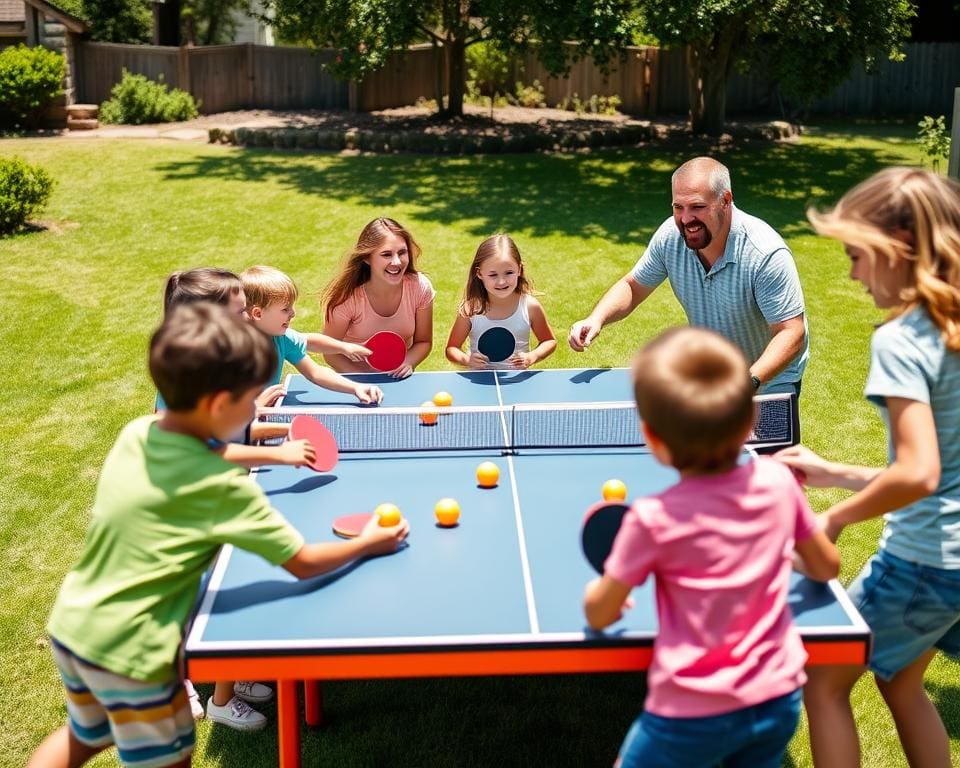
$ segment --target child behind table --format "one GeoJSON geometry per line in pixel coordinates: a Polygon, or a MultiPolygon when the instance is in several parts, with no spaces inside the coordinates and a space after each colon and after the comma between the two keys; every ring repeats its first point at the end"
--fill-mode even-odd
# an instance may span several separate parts
{"type": "Polygon", "coordinates": [[[281,271],[272,267],[257,265],[244,270],[240,276],[246,298],[248,316],[258,328],[272,339],[279,361],[272,379],[272,384],[279,384],[284,362],[289,362],[312,383],[329,390],[351,394],[364,403],[379,403],[384,395],[378,386],[350,381],[333,370],[320,365],[307,355],[308,350],[326,353],[336,350],[337,354],[347,355],[355,351],[358,359],[369,355],[369,351],[359,345],[348,344],[321,334],[304,335],[294,330],[290,325],[296,314],[294,305],[298,297],[298,290],[294,281],[281,271]]]}
{"type": "MultiPolygon", "coordinates": [[[[165,316],[177,307],[198,302],[208,302],[226,307],[229,312],[246,318],[246,298],[240,278],[232,272],[218,268],[202,267],[173,273],[168,277],[164,290],[163,307],[165,316]]],[[[243,432],[225,445],[214,441],[210,447],[220,452],[229,461],[250,468],[273,464],[301,466],[314,460],[315,454],[313,446],[305,441],[285,441],[277,445],[254,445],[259,441],[288,437],[289,425],[255,421],[243,432]]],[[[256,400],[259,406],[271,406],[283,393],[279,384],[264,388],[256,400]]],[[[244,695],[254,702],[266,701],[264,689],[258,694],[247,691],[244,695]]],[[[155,403],[155,411],[164,411],[166,407],[163,397],[157,392],[155,403]]]]}
{"type": "Polygon", "coordinates": [[[335,569],[361,556],[394,552],[408,533],[405,521],[390,529],[368,524],[357,541],[305,544],[302,535],[288,523],[244,470],[228,462],[206,446],[209,439],[225,440],[254,417],[256,397],[276,369],[276,356],[270,340],[241,318],[211,304],[198,304],[174,309],[154,335],[150,347],[150,373],[168,408],[161,414],[137,418],[122,430],[101,469],[86,539],[79,560],[65,578],[47,624],[55,660],[63,680],[69,723],[45,739],[27,764],[32,768],[79,765],[114,743],[123,766],[189,766],[195,738],[193,719],[176,664],[184,627],[195,601],[202,576],[223,543],[249,550],[303,579],[335,569]]]}
{"type": "MultiPolygon", "coordinates": [[[[339,272],[325,289],[322,300],[325,308],[324,332],[327,336],[356,344],[362,344],[378,332],[389,331],[403,338],[407,350],[403,362],[387,374],[395,378],[408,377],[431,352],[432,342],[434,289],[428,278],[416,268],[421,249],[410,232],[394,219],[382,217],[370,222],[364,227],[339,272]]],[[[340,372],[369,372],[373,369],[367,363],[347,358],[341,354],[326,354],[327,363],[340,372]]]]}
{"type": "Polygon", "coordinates": [[[620,750],[620,766],[713,766],[719,763],[757,768],[777,766],[798,722],[806,653],[786,603],[794,549],[812,578],[824,580],[837,576],[839,562],[836,550],[817,527],[816,520],[791,472],[772,458],[760,457],[740,463],[740,455],[754,418],[753,391],[745,358],[732,344],[711,331],[687,327],[666,332],[642,349],[633,366],[635,394],[647,445],[657,460],[680,471],[680,482],[657,495],[636,500],[625,518],[601,577],[587,585],[585,611],[590,625],[598,630],[618,621],[633,587],[655,578],[659,627],[649,674],[646,706],[629,731],[620,750]]]}
{"type": "Polygon", "coordinates": [[[446,357],[453,363],[476,369],[525,369],[543,360],[555,351],[557,344],[540,302],[535,298],[516,244],[508,235],[498,234],[484,240],[478,248],[469,271],[462,302],[447,342],[446,357]],[[478,349],[478,341],[484,332],[492,328],[505,328],[514,337],[514,352],[502,362],[492,361],[478,349]],[[533,348],[529,347],[531,329],[539,343],[533,348]],[[469,337],[469,351],[463,352],[462,345],[469,337]]]}

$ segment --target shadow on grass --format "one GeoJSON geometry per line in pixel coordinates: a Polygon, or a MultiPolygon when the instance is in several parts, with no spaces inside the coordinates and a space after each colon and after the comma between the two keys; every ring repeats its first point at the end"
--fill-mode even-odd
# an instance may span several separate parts
{"type": "MultiPolygon", "coordinates": [[[[565,235],[603,238],[614,243],[646,242],[670,211],[670,175],[675,167],[692,156],[710,152],[710,146],[652,146],[570,154],[495,155],[462,157],[411,155],[372,155],[307,154],[265,149],[244,149],[160,164],[156,167],[168,179],[218,179],[256,184],[275,184],[325,200],[350,200],[388,211],[398,205],[414,208],[419,220],[468,228],[474,235],[483,236],[494,230],[531,232],[534,236],[565,235]]],[[[803,211],[813,201],[833,202],[853,184],[900,158],[875,149],[853,146],[857,126],[848,127],[851,146],[828,146],[814,140],[771,145],[735,147],[712,152],[731,168],[735,197],[743,209],[764,219],[787,238],[809,230],[803,211]]],[[[831,127],[819,133],[840,136],[840,129],[831,127]]]]}
{"type": "MultiPolygon", "coordinates": [[[[315,730],[302,725],[303,765],[358,766],[430,766],[434,768],[533,766],[611,766],[628,727],[639,712],[645,693],[645,676],[638,674],[616,674],[341,682],[323,685],[325,726],[315,730]]],[[[267,766],[276,764],[276,712],[272,704],[261,708],[271,721],[262,735],[241,734],[222,727],[212,727],[199,756],[222,765],[267,766]]]]}
{"type": "Polygon", "coordinates": [[[930,698],[935,704],[949,736],[953,740],[960,738],[960,682],[954,683],[947,683],[948,677],[942,676],[936,680],[931,680],[929,675],[925,681],[930,698]]]}

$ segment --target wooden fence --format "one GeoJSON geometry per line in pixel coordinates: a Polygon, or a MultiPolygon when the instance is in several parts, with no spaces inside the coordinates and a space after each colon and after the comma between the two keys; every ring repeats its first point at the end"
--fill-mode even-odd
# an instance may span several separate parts
{"type": "MultiPolygon", "coordinates": [[[[247,44],[190,48],[179,48],[82,42],[77,49],[78,101],[97,104],[107,99],[123,68],[186,90],[201,102],[201,112],[208,113],[245,108],[286,109],[355,109],[365,111],[413,104],[419,97],[434,99],[440,79],[446,89],[443,49],[424,44],[392,56],[386,66],[357,83],[340,82],[322,68],[334,52],[247,44]]],[[[877,73],[867,74],[860,68],[830,94],[812,105],[812,112],[852,115],[909,114],[952,114],[954,88],[960,84],[960,43],[915,43],[906,45],[904,62],[882,62],[877,73]]],[[[550,106],[576,95],[585,102],[592,95],[618,95],[622,111],[635,115],[684,114],[688,107],[684,49],[661,50],[644,47],[630,47],[624,61],[611,62],[611,72],[605,77],[589,58],[575,63],[567,77],[551,78],[531,53],[517,66],[517,78],[528,85],[539,79],[550,106]]],[[[727,113],[781,116],[781,105],[776,90],[760,78],[736,74],[730,80],[727,97],[727,113]]]]}
{"type": "Polygon", "coordinates": [[[348,105],[348,84],[338,80],[323,69],[323,65],[334,54],[330,52],[247,44],[202,47],[169,47],[83,42],[77,50],[78,84],[78,101],[98,104],[109,98],[112,87],[120,81],[124,69],[190,92],[200,103],[200,112],[209,113],[251,108],[276,109],[333,108],[347,109],[348,105]]]}

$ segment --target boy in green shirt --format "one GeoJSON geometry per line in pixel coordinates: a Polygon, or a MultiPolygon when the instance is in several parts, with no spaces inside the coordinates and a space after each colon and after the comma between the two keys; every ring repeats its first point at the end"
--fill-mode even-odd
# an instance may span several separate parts
{"type": "Polygon", "coordinates": [[[168,407],[161,415],[138,418],[124,428],[103,464],[83,552],[63,583],[47,626],[65,689],[70,723],[47,737],[33,755],[28,767],[78,766],[111,744],[116,744],[122,765],[146,767],[189,766],[194,742],[194,726],[183,684],[175,664],[184,626],[197,595],[200,579],[223,543],[252,551],[303,579],[333,570],[359,557],[395,552],[408,533],[407,523],[381,528],[374,518],[358,538],[346,542],[305,544],[303,538],[271,505],[247,472],[206,448],[208,439],[227,440],[255,417],[255,398],[276,370],[277,358],[270,339],[241,318],[209,303],[181,307],[167,317],[150,342],[150,372],[168,407]]]}

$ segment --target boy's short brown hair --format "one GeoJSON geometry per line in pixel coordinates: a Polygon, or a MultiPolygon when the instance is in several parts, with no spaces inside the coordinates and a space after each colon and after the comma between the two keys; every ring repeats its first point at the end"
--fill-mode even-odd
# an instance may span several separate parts
{"type": "Polygon", "coordinates": [[[235,398],[251,388],[266,385],[276,370],[278,363],[277,353],[271,339],[246,320],[229,312],[223,307],[206,302],[199,302],[173,308],[153,335],[150,345],[149,367],[152,378],[168,409],[174,411],[188,411],[194,408],[202,397],[227,390],[235,398]]]}
{"type": "Polygon", "coordinates": [[[253,307],[264,309],[273,303],[294,304],[298,297],[298,290],[293,280],[280,270],[269,266],[257,265],[244,270],[239,276],[242,283],[246,298],[246,304],[248,311],[253,307]]]}
{"type": "Polygon", "coordinates": [[[714,471],[735,462],[754,419],[753,389],[746,360],[740,350],[717,333],[701,328],[683,327],[666,331],[644,347],[633,362],[634,391],[641,420],[664,442],[670,452],[672,465],[679,470],[714,471]]]}

